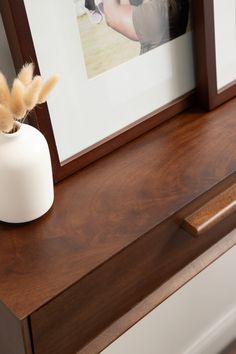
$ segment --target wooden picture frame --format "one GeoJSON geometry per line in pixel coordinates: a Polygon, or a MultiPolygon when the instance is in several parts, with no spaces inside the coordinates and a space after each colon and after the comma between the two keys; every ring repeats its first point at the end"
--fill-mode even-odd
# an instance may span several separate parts
{"type": "MultiPolygon", "coordinates": [[[[57,182],[81,169],[91,163],[141,135],[153,128],[164,121],[170,118],[191,106],[195,100],[195,90],[190,91],[147,114],[96,143],[66,159],[61,162],[59,156],[52,124],[50,117],[48,106],[46,104],[42,107],[36,109],[31,115],[29,120],[31,124],[38,128],[45,136],[48,142],[50,150],[53,168],[54,177],[54,181],[57,182]]],[[[0,9],[9,44],[17,72],[24,63],[32,61],[35,63],[36,73],[40,74],[40,67],[37,56],[23,0],[1,0],[0,9]]]]}
{"type": "Polygon", "coordinates": [[[236,79],[219,89],[217,87],[217,78],[216,55],[216,47],[214,9],[214,0],[195,0],[192,2],[194,26],[194,32],[196,53],[197,71],[197,93],[200,104],[204,106],[206,109],[211,110],[222,104],[236,95],[236,79]]]}

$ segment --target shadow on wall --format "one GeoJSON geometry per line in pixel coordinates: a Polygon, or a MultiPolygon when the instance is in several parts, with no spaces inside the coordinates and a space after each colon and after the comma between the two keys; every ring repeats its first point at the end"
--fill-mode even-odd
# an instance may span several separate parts
{"type": "Polygon", "coordinates": [[[15,75],[15,71],[14,66],[9,47],[4,28],[1,15],[0,16],[0,71],[2,71],[9,81],[10,85],[15,75]]]}

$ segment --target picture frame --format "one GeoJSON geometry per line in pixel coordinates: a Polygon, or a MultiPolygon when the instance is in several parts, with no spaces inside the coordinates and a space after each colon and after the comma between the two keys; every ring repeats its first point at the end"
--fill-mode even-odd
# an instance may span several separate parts
{"type": "MultiPolygon", "coordinates": [[[[47,104],[37,109],[29,116],[29,122],[40,130],[45,136],[48,142],[51,155],[54,177],[54,181],[57,182],[70,175],[134,139],[155,127],[159,124],[188,108],[192,105],[195,100],[195,83],[192,51],[190,54],[191,69],[190,67],[191,74],[186,76],[190,77],[186,85],[191,88],[182,94],[168,100],[162,105],[147,112],[131,122],[120,127],[116,130],[98,141],[92,143],[87,147],[72,154],[63,159],[60,158],[57,139],[52,121],[52,115],[47,104]]],[[[26,10],[24,0],[1,0],[0,9],[5,29],[16,70],[17,72],[25,62],[34,62],[35,66],[35,72],[43,75],[39,56],[36,49],[37,44],[33,38],[30,20],[26,10]]],[[[181,85],[173,79],[172,86],[176,87],[181,85]]],[[[182,74],[183,68],[180,71],[180,75],[186,80],[182,74]]],[[[45,1],[38,3],[49,3],[45,1]]]]}
{"type": "MultiPolygon", "coordinates": [[[[222,104],[236,95],[236,77],[232,75],[232,79],[226,78],[219,80],[219,74],[220,66],[219,61],[231,57],[234,50],[234,59],[236,52],[236,41],[234,46],[232,46],[232,53],[229,53],[230,48],[226,48],[225,53],[223,53],[223,47],[219,46],[219,42],[223,46],[225,41],[220,41],[219,36],[223,34],[216,16],[216,11],[218,9],[221,0],[218,0],[214,10],[214,2],[217,0],[198,0],[192,2],[193,12],[194,31],[197,73],[197,94],[199,103],[208,110],[211,110],[222,104]],[[221,58],[218,57],[221,50],[221,58]],[[221,80],[223,84],[219,82],[221,80]]],[[[226,12],[224,8],[224,15],[225,25],[227,22],[227,27],[223,30],[229,34],[230,29],[229,25],[232,25],[231,20],[225,20],[226,12]]],[[[234,16],[236,11],[228,8],[229,13],[234,16]]],[[[232,6],[236,6],[234,0],[233,1],[232,6]]],[[[236,33],[232,33],[232,39],[235,34],[236,33]]],[[[225,62],[224,66],[224,67],[228,64],[225,62]]]]}

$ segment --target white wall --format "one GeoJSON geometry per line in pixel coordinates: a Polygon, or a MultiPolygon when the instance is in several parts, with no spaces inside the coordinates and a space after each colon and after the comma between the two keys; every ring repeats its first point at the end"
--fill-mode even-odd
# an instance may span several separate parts
{"type": "Polygon", "coordinates": [[[13,63],[5,33],[4,27],[2,21],[1,14],[0,17],[0,71],[4,73],[4,74],[8,79],[10,84],[15,74],[14,66],[13,63]]]}
{"type": "Polygon", "coordinates": [[[227,7],[225,1],[221,0],[214,0],[214,17],[215,27],[216,49],[216,53],[217,85],[218,89],[220,89],[235,80],[236,80],[236,0],[227,0],[227,7]]]}
{"type": "Polygon", "coordinates": [[[127,332],[101,353],[103,354],[212,354],[216,354],[230,342],[236,339],[236,246],[229,251],[202,272],[159,306],[127,332]]]}

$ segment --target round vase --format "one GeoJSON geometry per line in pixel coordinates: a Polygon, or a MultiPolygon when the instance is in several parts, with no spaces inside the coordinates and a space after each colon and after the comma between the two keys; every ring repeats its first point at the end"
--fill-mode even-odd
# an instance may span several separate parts
{"type": "Polygon", "coordinates": [[[54,196],[54,191],[51,162],[48,146],[46,140],[40,131],[26,124],[21,124],[16,132],[11,134],[0,133],[0,220],[5,222],[14,223],[21,223],[31,221],[38,218],[47,212],[53,204],[54,196]]]}

